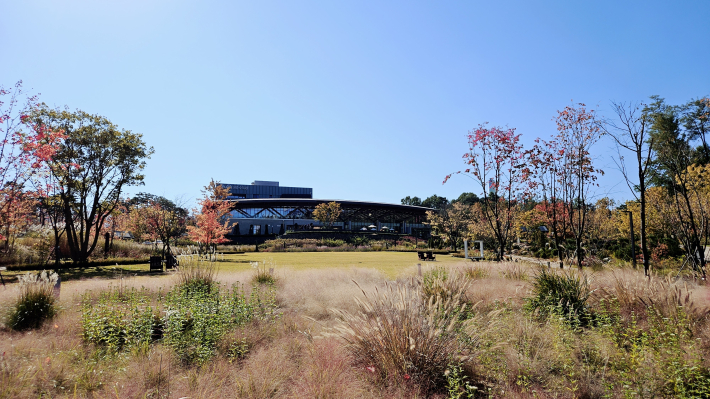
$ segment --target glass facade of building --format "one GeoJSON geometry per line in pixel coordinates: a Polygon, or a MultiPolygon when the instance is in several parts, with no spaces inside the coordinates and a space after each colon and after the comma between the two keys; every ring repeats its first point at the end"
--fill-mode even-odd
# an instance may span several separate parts
{"type": "MultiPolygon", "coordinates": [[[[317,228],[322,224],[312,216],[317,205],[333,201],[333,200],[292,198],[261,198],[243,199],[231,199],[232,207],[229,217],[231,223],[234,228],[234,234],[254,234],[256,224],[263,226],[261,231],[275,232],[304,229],[306,225],[310,228],[317,228]]],[[[339,230],[359,231],[364,230],[390,231],[408,235],[415,230],[430,229],[426,222],[426,212],[429,208],[407,205],[341,200],[335,200],[341,207],[341,213],[332,228],[339,230]]]]}

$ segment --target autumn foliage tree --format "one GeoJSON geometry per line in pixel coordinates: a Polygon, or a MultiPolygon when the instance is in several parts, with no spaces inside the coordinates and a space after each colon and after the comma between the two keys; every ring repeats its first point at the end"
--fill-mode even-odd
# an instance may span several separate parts
{"type": "Polygon", "coordinates": [[[314,218],[319,221],[324,225],[326,229],[330,228],[338,219],[342,213],[341,208],[339,203],[334,201],[329,203],[322,203],[317,205],[313,213],[314,218]]]}
{"type": "Polygon", "coordinates": [[[22,89],[22,82],[18,81],[12,89],[0,86],[0,240],[5,240],[5,248],[9,250],[14,236],[28,223],[34,212],[38,199],[45,195],[45,191],[32,181],[55,155],[58,148],[66,136],[62,130],[36,124],[29,116],[38,106],[37,96],[26,96],[22,89]]]}
{"type": "Polygon", "coordinates": [[[567,255],[566,244],[566,239],[571,236],[567,214],[567,208],[565,204],[570,200],[565,196],[569,193],[562,189],[563,182],[560,177],[565,166],[564,161],[565,152],[558,141],[554,139],[547,141],[537,138],[532,149],[526,151],[532,185],[533,183],[541,204],[536,207],[544,216],[543,221],[548,230],[553,242],[561,268],[567,255]]]}
{"type": "Polygon", "coordinates": [[[203,190],[204,197],[198,202],[200,207],[192,210],[195,215],[195,226],[187,226],[189,237],[194,241],[198,243],[202,249],[212,248],[218,244],[229,241],[224,237],[230,230],[228,223],[225,219],[230,210],[231,204],[225,199],[228,195],[228,190],[212,180],[208,186],[203,190]]]}
{"type": "Polygon", "coordinates": [[[537,140],[536,146],[527,153],[534,182],[542,195],[543,203],[549,203],[548,213],[550,217],[552,234],[556,244],[560,261],[567,256],[564,244],[566,232],[570,231],[575,243],[574,254],[578,267],[582,267],[585,254],[584,241],[587,237],[587,226],[592,188],[596,186],[596,181],[604,172],[594,166],[590,149],[600,139],[601,132],[595,111],[587,109],[585,105],[580,103],[573,106],[568,106],[559,112],[555,120],[558,133],[549,141],[537,140]]]}
{"type": "MultiPolygon", "coordinates": [[[[529,194],[528,173],[519,134],[515,134],[515,129],[495,127],[487,128],[484,123],[468,134],[469,151],[463,157],[469,168],[453,174],[463,174],[473,179],[481,190],[482,209],[486,223],[495,237],[497,245],[498,258],[501,259],[513,233],[514,217],[519,200],[529,194]]],[[[445,184],[452,175],[447,175],[444,182],[445,184]]]]}
{"type": "Polygon", "coordinates": [[[436,232],[441,235],[443,239],[451,245],[454,251],[456,251],[458,242],[470,236],[473,216],[472,210],[472,206],[458,202],[446,206],[442,209],[437,211],[427,211],[427,218],[436,232]]]}
{"type": "Polygon", "coordinates": [[[651,124],[649,131],[655,158],[652,163],[649,181],[653,185],[664,187],[673,199],[673,216],[676,220],[676,234],[694,268],[705,276],[706,261],[704,253],[704,246],[710,233],[710,205],[704,200],[705,180],[704,165],[710,164],[710,149],[706,136],[710,129],[710,120],[708,116],[709,102],[705,100],[695,100],[684,106],[670,106],[659,96],[651,96],[653,101],[643,109],[649,115],[651,124]],[[694,148],[695,143],[701,144],[694,148]]]}
{"type": "Polygon", "coordinates": [[[186,231],[186,221],[188,214],[186,209],[163,197],[144,193],[140,193],[130,201],[129,222],[129,226],[135,237],[144,240],[155,241],[162,241],[161,255],[165,259],[171,252],[171,243],[186,231]]]}

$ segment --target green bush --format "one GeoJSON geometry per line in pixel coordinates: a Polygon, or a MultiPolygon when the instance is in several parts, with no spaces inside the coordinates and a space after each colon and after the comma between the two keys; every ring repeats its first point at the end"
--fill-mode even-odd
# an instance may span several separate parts
{"type": "Polygon", "coordinates": [[[83,337],[86,342],[95,344],[111,352],[116,352],[128,348],[140,348],[145,349],[152,341],[160,336],[161,324],[160,317],[150,305],[151,297],[146,290],[137,290],[133,288],[128,290],[118,288],[100,292],[96,298],[92,293],[86,293],[82,299],[82,325],[83,337]]]}
{"type": "Polygon", "coordinates": [[[331,239],[327,238],[322,240],[322,244],[328,247],[337,247],[345,245],[347,243],[343,240],[337,239],[331,239]]]}
{"type": "Polygon", "coordinates": [[[586,302],[590,294],[589,284],[585,274],[570,272],[557,272],[544,268],[540,268],[539,272],[535,275],[532,284],[532,290],[533,296],[527,299],[526,309],[544,317],[552,313],[562,314],[568,321],[576,325],[587,326],[591,320],[591,312],[586,302]]]}
{"type": "Polygon", "coordinates": [[[173,349],[181,360],[187,364],[202,364],[211,358],[215,351],[219,340],[228,332],[231,327],[245,324],[255,319],[271,321],[278,317],[275,290],[272,286],[254,286],[249,296],[238,284],[233,286],[231,292],[222,293],[218,290],[187,290],[177,287],[166,295],[163,323],[164,343],[173,349]]]}
{"type": "Polygon", "coordinates": [[[20,290],[20,294],[17,300],[10,310],[7,322],[8,327],[14,330],[24,330],[38,328],[47,320],[52,319],[57,313],[53,288],[58,278],[56,273],[48,274],[44,271],[38,275],[29,273],[19,278],[20,290]]]}
{"type": "Polygon", "coordinates": [[[557,250],[553,248],[541,248],[537,250],[536,250],[534,254],[537,258],[547,259],[552,258],[557,256],[557,250]]]}
{"type": "Polygon", "coordinates": [[[175,351],[179,358],[186,364],[202,364],[213,356],[218,342],[231,328],[256,320],[273,321],[278,317],[275,289],[271,286],[254,286],[248,295],[242,287],[237,284],[230,290],[220,290],[219,284],[214,282],[207,284],[202,279],[184,284],[178,284],[165,295],[160,292],[156,295],[146,290],[127,290],[115,289],[101,292],[97,295],[86,293],[82,301],[82,326],[84,341],[98,345],[112,353],[131,348],[143,350],[148,348],[151,343],[159,339],[175,351]]]}

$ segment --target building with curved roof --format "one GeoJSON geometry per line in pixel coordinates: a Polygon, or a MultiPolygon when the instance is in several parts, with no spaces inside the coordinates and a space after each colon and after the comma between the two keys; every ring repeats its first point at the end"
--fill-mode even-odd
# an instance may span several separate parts
{"type": "Polygon", "coordinates": [[[339,202],[342,211],[338,219],[330,228],[346,231],[387,231],[402,234],[418,234],[429,230],[429,226],[425,224],[427,211],[433,209],[417,206],[348,200],[313,199],[311,188],[282,187],[276,182],[265,182],[269,185],[258,184],[263,182],[256,181],[250,185],[239,185],[221,184],[230,190],[229,200],[232,204],[229,219],[234,235],[250,235],[281,234],[287,231],[293,231],[317,229],[321,227],[321,223],[313,218],[313,212],[320,203],[339,202]]]}

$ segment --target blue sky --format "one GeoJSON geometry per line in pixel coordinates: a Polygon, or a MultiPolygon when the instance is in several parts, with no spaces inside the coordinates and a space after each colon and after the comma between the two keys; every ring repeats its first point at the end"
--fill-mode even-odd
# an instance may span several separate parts
{"type": "MultiPolygon", "coordinates": [[[[156,152],[147,163],[145,186],[128,189],[129,193],[144,191],[172,198],[181,197],[192,205],[210,179],[232,183],[249,183],[254,180],[279,180],[282,185],[313,187],[316,198],[394,202],[408,195],[424,198],[434,193],[454,199],[463,191],[478,191],[472,180],[458,176],[442,186],[444,176],[461,168],[467,132],[482,122],[518,128],[526,145],[555,133],[554,115],[572,101],[583,102],[609,117],[609,101],[642,101],[657,93],[673,105],[710,94],[709,1],[610,1],[594,2],[556,1],[366,2],[254,1],[17,1],[1,0],[0,5],[0,84],[10,86],[22,78],[26,90],[40,93],[44,103],[104,115],[120,127],[141,133],[156,152]]],[[[597,194],[622,199],[630,197],[610,157],[616,153],[609,141],[601,141],[595,149],[598,165],[607,171],[597,194]]]]}

